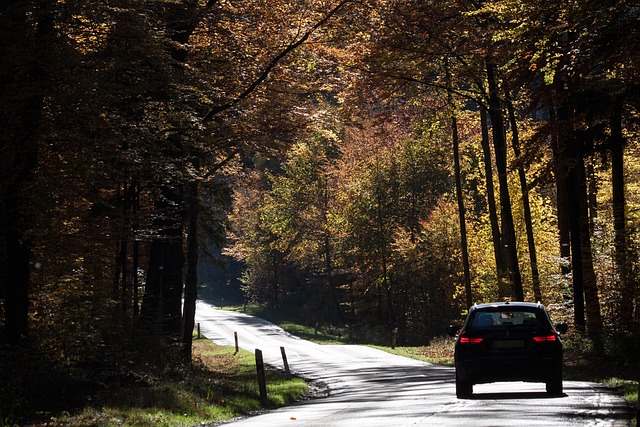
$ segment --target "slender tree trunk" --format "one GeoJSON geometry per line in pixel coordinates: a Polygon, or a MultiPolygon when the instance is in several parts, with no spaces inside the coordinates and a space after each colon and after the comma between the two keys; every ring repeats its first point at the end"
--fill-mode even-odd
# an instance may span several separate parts
{"type": "Polygon", "coordinates": [[[586,177],[583,157],[579,156],[576,163],[578,182],[577,189],[578,193],[579,222],[578,220],[579,227],[581,251],[581,261],[583,272],[583,285],[587,327],[588,333],[593,336],[600,335],[602,328],[602,322],[596,276],[594,269],[589,220],[586,177]]]}
{"type": "Polygon", "coordinates": [[[596,336],[601,332],[602,323],[597,285],[593,262],[589,221],[587,187],[584,161],[581,148],[574,142],[570,148],[571,158],[567,182],[569,200],[571,244],[574,297],[574,319],[577,329],[581,331],[587,330],[590,335],[596,336]]]}
{"type": "MultiPolygon", "coordinates": [[[[133,318],[136,319],[139,314],[139,281],[138,277],[139,261],[139,241],[136,235],[133,244],[132,264],[133,272],[133,318]]],[[[140,205],[140,187],[138,182],[135,182],[134,187],[133,211],[134,221],[133,228],[135,233],[137,233],[139,227],[138,216],[140,205]]]]}
{"type": "Polygon", "coordinates": [[[273,297],[272,306],[273,310],[277,309],[279,305],[279,287],[278,280],[279,282],[278,269],[278,265],[279,257],[277,251],[272,251],[273,263],[273,281],[274,279],[273,288],[273,297]]]}
{"type": "Polygon", "coordinates": [[[380,260],[380,265],[382,277],[382,286],[378,286],[379,291],[378,300],[381,322],[385,322],[391,326],[391,298],[389,289],[386,246],[387,240],[385,234],[386,229],[385,224],[386,219],[384,209],[385,199],[383,196],[380,181],[379,183],[380,171],[379,158],[376,156],[376,167],[375,171],[376,187],[376,213],[377,241],[380,260]],[[387,296],[386,319],[385,318],[385,311],[382,306],[383,304],[383,291],[387,296]]]}
{"type": "Polygon", "coordinates": [[[502,244],[502,237],[498,220],[497,209],[495,198],[495,192],[493,184],[493,177],[492,158],[490,146],[489,133],[487,115],[487,110],[481,106],[480,113],[482,136],[481,143],[483,151],[487,201],[491,226],[498,285],[498,289],[500,297],[506,297],[510,295],[510,289],[507,288],[504,282],[507,276],[507,272],[504,248],[502,244]]]}
{"type": "MultiPolygon", "coordinates": [[[[199,250],[198,245],[198,224],[200,205],[198,198],[199,191],[197,178],[192,178],[190,185],[188,209],[187,262],[187,268],[185,280],[184,305],[184,318],[182,336],[182,347],[183,355],[187,361],[191,361],[192,353],[192,343],[195,320],[197,296],[197,283],[198,279],[197,272],[199,250]]],[[[196,171],[199,166],[196,163],[196,171]]]]}
{"type": "Polygon", "coordinates": [[[344,324],[345,320],[345,315],[342,309],[334,278],[331,238],[330,234],[327,230],[328,224],[329,198],[329,179],[328,175],[323,176],[323,181],[322,208],[322,216],[323,226],[325,228],[323,240],[325,267],[327,278],[327,285],[329,288],[336,316],[336,317],[341,324],[344,324]]]}
{"type": "Polygon", "coordinates": [[[508,177],[506,149],[506,136],[500,98],[498,94],[497,78],[495,74],[495,65],[488,61],[486,65],[489,90],[489,115],[491,119],[494,148],[498,173],[500,189],[501,217],[502,223],[503,241],[506,251],[510,282],[513,298],[517,301],[523,301],[524,298],[516,244],[515,230],[512,213],[511,203],[508,186],[508,177]]]}
{"type": "MultiPolygon", "coordinates": [[[[552,136],[552,150],[554,162],[554,172],[556,187],[558,233],[560,248],[560,268],[562,276],[567,276],[571,271],[570,259],[571,255],[570,228],[569,199],[566,182],[568,174],[567,160],[564,153],[565,149],[562,141],[564,137],[559,131],[560,125],[555,112],[555,105],[550,108],[550,119],[553,125],[556,130],[552,136]]],[[[563,114],[561,110],[565,107],[560,107],[560,114],[563,114]]],[[[566,118],[561,120],[566,122],[566,118]]]]}
{"type": "Polygon", "coordinates": [[[14,224],[5,233],[6,251],[5,269],[6,273],[5,292],[5,334],[8,344],[18,344],[21,338],[29,333],[28,319],[29,305],[29,267],[31,251],[28,241],[24,239],[22,231],[17,225],[20,221],[20,215],[18,211],[19,201],[16,193],[7,196],[4,202],[5,217],[8,224],[14,224]]]}
{"type": "MultiPolygon", "coordinates": [[[[521,187],[524,215],[532,275],[532,284],[535,301],[542,302],[542,296],[540,286],[539,274],[537,256],[533,229],[533,225],[529,197],[529,190],[523,164],[518,164],[518,173],[521,187]]],[[[512,146],[515,156],[516,161],[520,158],[521,154],[520,149],[518,127],[512,102],[507,102],[508,110],[512,133],[512,146]]]]}
{"type": "Polygon", "coordinates": [[[589,227],[590,235],[593,235],[596,230],[596,226],[598,215],[598,207],[597,194],[598,190],[597,179],[594,166],[593,167],[594,159],[588,159],[585,166],[587,191],[587,203],[589,227]]]}
{"type": "Polygon", "coordinates": [[[452,134],[455,178],[456,186],[456,191],[460,225],[461,247],[464,276],[464,283],[466,295],[467,308],[473,306],[473,298],[471,284],[467,237],[464,201],[464,196],[462,190],[461,176],[459,156],[459,138],[457,126],[457,119],[455,113],[452,113],[451,118],[452,134]]]}
{"type": "Polygon", "coordinates": [[[568,207],[571,250],[571,261],[573,288],[574,310],[574,320],[575,326],[578,331],[584,332],[586,328],[585,321],[584,284],[584,277],[582,265],[582,250],[580,228],[580,212],[579,208],[580,200],[580,193],[577,189],[579,182],[576,166],[574,166],[567,171],[567,175],[564,181],[566,188],[568,207]]]}
{"type": "Polygon", "coordinates": [[[616,261],[618,289],[620,289],[620,305],[619,314],[620,324],[625,328],[629,328],[633,322],[634,300],[634,288],[638,285],[631,272],[630,253],[628,243],[626,220],[626,208],[624,166],[624,147],[625,143],[622,131],[622,120],[623,104],[621,98],[614,101],[614,109],[611,121],[611,139],[610,137],[612,164],[612,193],[613,202],[615,263],[616,261]]]}
{"type": "Polygon", "coordinates": [[[333,275],[333,266],[331,253],[331,249],[330,238],[329,233],[325,233],[324,238],[324,250],[325,266],[327,277],[327,285],[329,289],[332,301],[336,315],[336,317],[341,324],[345,323],[345,319],[340,305],[340,301],[337,292],[333,275]]]}
{"type": "Polygon", "coordinates": [[[122,295],[121,295],[123,311],[127,312],[130,308],[132,303],[132,285],[129,276],[130,272],[134,278],[138,272],[135,270],[131,271],[130,267],[129,252],[129,243],[130,237],[135,231],[137,224],[131,220],[136,216],[136,208],[135,206],[137,194],[137,183],[125,183],[123,189],[124,192],[123,207],[124,228],[122,246],[122,295]]]}
{"type": "Polygon", "coordinates": [[[135,240],[133,243],[133,251],[132,255],[133,259],[132,261],[133,269],[133,319],[137,318],[139,314],[139,281],[138,277],[139,261],[139,241],[135,240]]]}
{"type": "MultiPolygon", "coordinates": [[[[115,243],[115,251],[114,268],[112,284],[112,298],[117,301],[119,287],[120,283],[122,264],[123,251],[121,242],[123,237],[120,234],[122,233],[121,228],[117,233],[120,238],[115,243]]],[[[121,206],[122,196],[121,185],[118,181],[116,192],[116,209],[119,216],[121,213],[121,206]]]]}
{"type": "Polygon", "coordinates": [[[128,279],[127,275],[128,253],[128,241],[125,237],[121,241],[120,259],[122,272],[121,277],[121,307],[123,311],[127,311],[129,302],[128,297],[128,290],[127,283],[128,279]]]}

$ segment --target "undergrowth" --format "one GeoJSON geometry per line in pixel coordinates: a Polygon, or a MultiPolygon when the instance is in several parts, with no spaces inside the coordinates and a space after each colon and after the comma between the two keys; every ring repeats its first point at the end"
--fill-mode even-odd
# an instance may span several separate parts
{"type": "MultiPolygon", "coordinates": [[[[39,396],[18,390],[19,384],[13,383],[13,397],[3,390],[0,408],[0,426],[115,426],[187,426],[207,424],[246,415],[265,408],[260,398],[253,353],[242,351],[236,353],[234,348],[216,346],[206,339],[194,341],[192,364],[131,366],[127,370],[96,372],[92,375],[67,372],[67,379],[63,381],[63,372],[52,375],[43,387],[47,389],[39,396]],[[56,394],[56,388],[64,390],[56,394]]],[[[303,380],[296,378],[289,379],[281,373],[266,371],[267,399],[266,407],[278,407],[295,401],[307,392],[307,385],[303,380]]]]}

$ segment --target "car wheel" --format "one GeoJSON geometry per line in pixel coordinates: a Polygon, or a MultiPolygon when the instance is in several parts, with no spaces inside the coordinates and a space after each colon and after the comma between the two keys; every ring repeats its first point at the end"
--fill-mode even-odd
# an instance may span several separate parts
{"type": "Polygon", "coordinates": [[[473,392],[473,384],[470,382],[460,380],[456,375],[456,394],[457,398],[465,398],[471,396],[473,392]]]}
{"type": "Polygon", "coordinates": [[[561,376],[560,378],[555,378],[547,382],[546,383],[546,392],[552,395],[559,395],[563,394],[563,384],[561,376]]]}

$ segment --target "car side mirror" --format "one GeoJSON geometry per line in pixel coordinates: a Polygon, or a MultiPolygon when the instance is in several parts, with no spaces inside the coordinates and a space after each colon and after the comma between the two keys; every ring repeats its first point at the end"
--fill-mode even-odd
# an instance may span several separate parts
{"type": "Polygon", "coordinates": [[[458,326],[454,325],[449,325],[447,330],[447,334],[452,337],[455,337],[458,333],[460,328],[458,326]]]}
{"type": "Polygon", "coordinates": [[[568,330],[568,326],[567,323],[563,322],[555,325],[555,329],[561,334],[565,334],[568,330]]]}

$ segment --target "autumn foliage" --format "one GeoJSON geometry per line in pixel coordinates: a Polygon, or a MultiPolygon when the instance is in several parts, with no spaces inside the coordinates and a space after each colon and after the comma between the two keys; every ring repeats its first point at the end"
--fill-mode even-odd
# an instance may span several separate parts
{"type": "Polygon", "coordinates": [[[423,344],[462,317],[469,303],[508,298],[543,301],[555,317],[592,336],[636,333],[640,322],[638,184],[638,8],[630,1],[445,1],[348,0],[270,1],[21,1],[11,0],[0,3],[0,322],[3,354],[37,354],[59,369],[121,368],[152,356],[170,363],[189,361],[198,285],[198,264],[213,247],[241,263],[243,289],[248,299],[296,314],[310,324],[325,323],[362,331],[358,336],[385,341],[393,335],[403,343],[423,344]]]}

